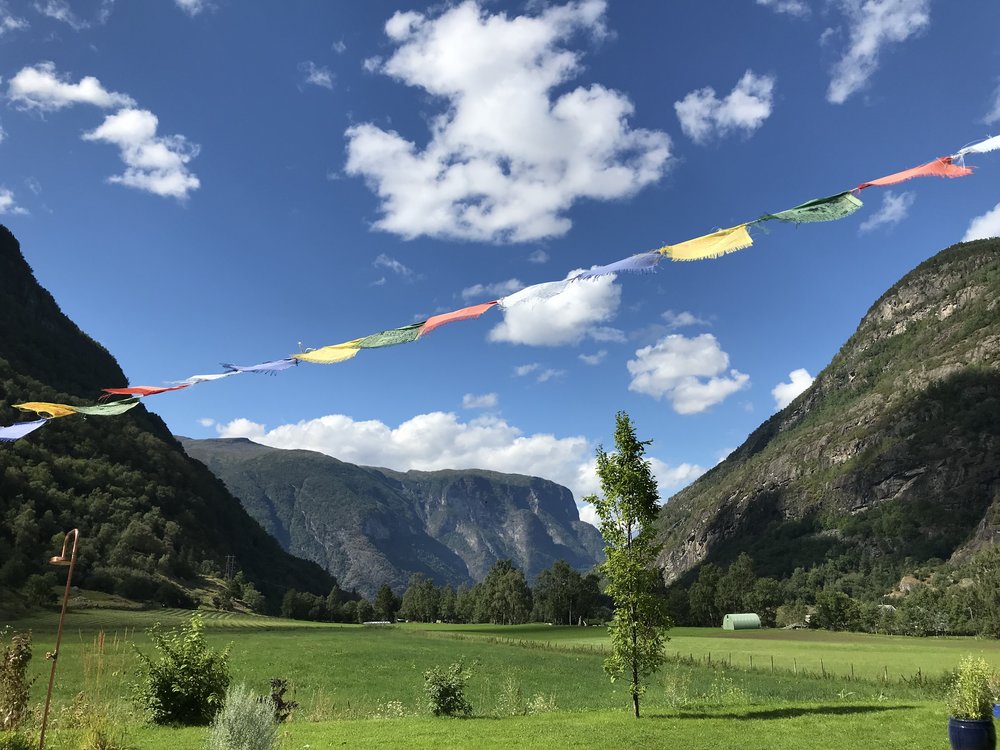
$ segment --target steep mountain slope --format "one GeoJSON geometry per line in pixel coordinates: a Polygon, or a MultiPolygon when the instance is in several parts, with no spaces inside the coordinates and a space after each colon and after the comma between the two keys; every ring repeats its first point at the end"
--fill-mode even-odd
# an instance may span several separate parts
{"type": "MultiPolygon", "coordinates": [[[[116,591],[127,596],[171,602],[183,598],[175,584],[190,579],[204,560],[222,564],[228,554],[272,601],[278,602],[287,587],[327,594],[333,582],[317,565],[290,556],[252,520],[218,480],[199,463],[188,458],[159,418],[139,406],[123,416],[108,418],[63,417],[16,443],[0,444],[0,587],[17,588],[32,573],[45,572],[40,562],[56,552],[64,531],[78,526],[82,535],[76,581],[91,587],[116,591]]],[[[113,357],[63,314],[50,294],[38,285],[11,232],[0,226],[0,425],[27,418],[10,405],[30,400],[88,404],[100,395],[100,388],[126,385],[127,380],[113,357]]]]}
{"type": "Polygon", "coordinates": [[[412,573],[423,572],[439,583],[459,584],[481,580],[498,559],[509,558],[531,578],[560,558],[579,569],[590,569],[600,558],[603,543],[595,528],[579,520],[570,490],[543,479],[475,470],[400,473],[384,469],[355,466],[316,452],[267,448],[244,439],[194,440],[179,438],[188,454],[204,462],[240,498],[248,512],[292,553],[319,563],[336,576],[345,588],[355,587],[369,595],[384,582],[401,590],[412,573]]]}
{"type": "Polygon", "coordinates": [[[936,255],[905,276],[873,305],[852,336],[806,392],[762,425],[720,465],[668,501],[658,521],[664,548],[658,562],[670,583],[705,561],[727,562],[744,550],[752,555],[759,574],[785,576],[798,566],[808,569],[820,565],[882,585],[893,582],[907,565],[949,556],[992,539],[1000,523],[1000,239],[959,244],[936,255]]]}

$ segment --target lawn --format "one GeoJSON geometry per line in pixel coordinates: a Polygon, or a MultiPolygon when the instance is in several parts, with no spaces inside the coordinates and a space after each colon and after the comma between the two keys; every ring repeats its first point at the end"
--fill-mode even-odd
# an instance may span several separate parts
{"type": "MultiPolygon", "coordinates": [[[[968,639],[918,639],[800,631],[727,632],[707,629],[675,629],[668,647],[672,660],[649,681],[640,722],[630,719],[627,685],[610,682],[601,669],[605,630],[535,625],[507,627],[408,624],[390,627],[332,625],[220,613],[205,613],[207,640],[217,648],[232,644],[232,679],[265,694],[270,677],[287,678],[300,706],[286,732],[283,748],[368,747],[395,745],[408,747],[535,747],[654,746],[695,748],[724,747],[941,747],[946,722],[941,679],[902,680],[899,675],[936,674],[953,667],[965,653],[982,653],[1000,666],[1000,648],[996,642],[968,639]],[[423,691],[423,671],[461,659],[472,673],[467,692],[475,713],[470,721],[428,718],[423,691]],[[517,716],[530,704],[538,714],[517,716]]],[[[112,704],[129,728],[131,745],[144,750],[200,748],[206,730],[146,727],[127,697],[138,672],[135,650],[152,651],[146,629],[158,621],[168,628],[184,623],[191,613],[178,610],[135,612],[84,610],[68,614],[56,682],[50,747],[76,748],[73,697],[82,692],[89,702],[112,704]]],[[[34,632],[33,702],[42,702],[50,664],[40,657],[54,645],[56,615],[45,613],[11,624],[34,632]]]]}

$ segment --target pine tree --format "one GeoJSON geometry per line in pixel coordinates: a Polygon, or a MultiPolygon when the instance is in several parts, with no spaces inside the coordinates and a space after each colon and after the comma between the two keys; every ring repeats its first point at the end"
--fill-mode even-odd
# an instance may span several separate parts
{"type": "Polygon", "coordinates": [[[616,414],[615,453],[608,454],[600,446],[597,451],[597,469],[603,497],[592,496],[586,499],[593,504],[601,521],[600,529],[605,541],[606,562],[602,566],[607,579],[606,593],[614,600],[615,613],[609,628],[613,650],[603,664],[612,681],[623,675],[629,676],[635,718],[639,717],[640,697],[643,691],[641,680],[656,671],[664,660],[663,648],[669,621],[662,603],[654,593],[657,572],[652,567],[660,545],[655,544],[653,524],[658,511],[658,491],[648,461],[643,458],[648,442],[638,441],[631,419],[624,411],[616,414]]]}

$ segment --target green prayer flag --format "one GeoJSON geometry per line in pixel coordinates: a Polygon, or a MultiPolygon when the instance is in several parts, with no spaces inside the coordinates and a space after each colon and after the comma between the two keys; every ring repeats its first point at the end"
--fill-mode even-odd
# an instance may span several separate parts
{"type": "Polygon", "coordinates": [[[394,329],[384,331],[370,335],[360,340],[357,348],[377,348],[412,342],[418,338],[426,320],[394,329]]]}
{"type": "Polygon", "coordinates": [[[108,403],[91,406],[72,406],[73,410],[80,414],[95,416],[114,416],[122,414],[139,404],[141,398],[137,397],[133,397],[108,403]]]}
{"type": "Polygon", "coordinates": [[[798,206],[773,214],[766,214],[757,219],[758,222],[774,219],[786,222],[801,223],[831,221],[847,217],[863,206],[862,202],[849,191],[832,196],[811,200],[798,206]]]}

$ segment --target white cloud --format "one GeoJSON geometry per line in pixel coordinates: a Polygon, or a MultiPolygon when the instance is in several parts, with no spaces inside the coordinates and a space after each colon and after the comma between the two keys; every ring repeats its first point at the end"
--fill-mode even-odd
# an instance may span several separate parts
{"type": "Polygon", "coordinates": [[[662,318],[666,321],[667,327],[671,329],[675,329],[692,326],[706,326],[710,325],[709,321],[703,319],[688,311],[675,312],[672,310],[668,310],[662,314],[662,318]]]}
{"type": "Polygon", "coordinates": [[[563,370],[552,368],[547,368],[539,373],[536,379],[538,383],[544,383],[550,380],[561,377],[567,373],[563,370]]]}
{"type": "Polygon", "coordinates": [[[758,76],[748,69],[731,92],[722,101],[718,98],[714,89],[707,87],[690,92],[681,100],[674,103],[674,107],[684,133],[698,143],[704,143],[740,130],[748,135],[759,128],[771,114],[775,79],[771,76],[758,76]]]}
{"type": "MultiPolygon", "coordinates": [[[[488,338],[492,341],[541,346],[553,346],[578,343],[587,337],[603,340],[621,333],[598,325],[614,317],[619,307],[621,290],[614,283],[614,275],[573,282],[565,281],[534,285],[502,299],[504,320],[490,331],[488,338]]],[[[567,280],[580,271],[576,270],[567,275],[567,280]]]]}
{"type": "Polygon", "coordinates": [[[604,361],[608,353],[606,349],[602,349],[591,355],[581,354],[577,357],[586,364],[593,366],[597,365],[604,361]]]}
{"type": "Polygon", "coordinates": [[[299,70],[305,76],[304,83],[314,85],[332,90],[334,85],[334,75],[327,67],[317,66],[313,61],[305,61],[299,64],[299,70]]]}
{"type": "Polygon", "coordinates": [[[999,85],[995,92],[991,108],[988,114],[984,118],[984,122],[987,124],[992,124],[1000,122],[1000,87],[999,85]]]}
{"type": "Polygon", "coordinates": [[[565,234],[572,223],[565,213],[580,199],[611,200],[631,195],[662,177],[670,155],[670,138],[663,132],[629,127],[634,105],[624,95],[597,84],[566,90],[568,82],[581,71],[580,54],[565,46],[579,31],[602,37],[605,0],[583,0],[546,8],[534,16],[491,15],[469,0],[436,15],[399,11],[384,25],[387,36],[397,47],[387,60],[369,59],[365,66],[429,93],[443,103],[443,112],[432,119],[430,140],[424,148],[396,133],[366,122],[347,129],[347,173],[365,178],[381,200],[378,229],[410,238],[422,235],[488,241],[526,241],[565,234]]]}
{"type": "Polygon", "coordinates": [[[498,403],[498,395],[495,393],[490,393],[479,395],[467,393],[463,396],[462,408],[467,409],[474,409],[495,408],[498,403]]]}
{"type": "Polygon", "coordinates": [[[191,17],[197,16],[197,15],[211,7],[210,3],[206,0],[175,0],[176,5],[191,17]]]}
{"type": "Polygon", "coordinates": [[[691,339],[675,333],[662,339],[655,344],[636,351],[636,359],[628,361],[627,368],[633,377],[628,390],[646,394],[658,399],[666,397],[670,400],[675,411],[680,414],[698,413],[723,400],[733,393],[749,386],[749,376],[734,369],[729,370],[729,355],[722,350],[714,336],[705,333],[691,339]]]}
{"type": "Polygon", "coordinates": [[[900,43],[927,28],[930,23],[929,0],[839,0],[848,19],[849,41],[848,48],[833,69],[833,77],[827,91],[827,101],[840,105],[864,86],[877,69],[879,55],[883,47],[891,43],[900,43]]]}
{"type": "Polygon", "coordinates": [[[522,377],[539,369],[541,365],[538,363],[530,363],[527,364],[514,367],[515,376],[522,377]]]}
{"type": "MultiPolygon", "coordinates": [[[[705,473],[707,469],[695,464],[683,463],[674,467],[654,457],[647,456],[652,473],[656,480],[661,504],[667,501],[671,495],[686,486],[705,473]]],[[[579,467],[578,471],[577,486],[581,490],[574,495],[580,500],[588,495],[600,495],[600,486],[596,471],[596,462],[591,461],[579,467]]],[[[580,519],[599,528],[599,520],[595,507],[587,503],[579,502],[580,519]]]]}
{"type": "Polygon", "coordinates": [[[80,18],[73,10],[68,0],[35,0],[33,7],[40,14],[68,25],[75,31],[79,31],[90,28],[95,24],[105,24],[111,13],[116,0],[101,0],[93,22],[80,18]]]}
{"type": "Polygon", "coordinates": [[[342,39],[334,42],[331,46],[332,50],[339,54],[343,54],[347,50],[347,46],[342,39]]]}
{"type": "MultiPolygon", "coordinates": [[[[524,434],[522,430],[495,416],[482,416],[464,423],[454,413],[434,412],[415,416],[394,428],[378,420],[358,421],[346,415],[334,414],[270,429],[243,417],[215,427],[220,437],[245,437],[276,448],[313,450],[356,464],[385,467],[400,471],[476,468],[542,477],[568,487],[579,500],[600,490],[595,470],[594,445],[584,436],[557,437],[546,433],[524,434]]],[[[672,466],[650,456],[652,468],[664,497],[704,472],[703,468],[689,464],[672,466]]]]}
{"type": "Polygon", "coordinates": [[[549,257],[548,253],[541,249],[537,249],[530,254],[527,259],[529,263],[542,264],[549,262],[549,257]]]}
{"type": "Polygon", "coordinates": [[[803,16],[808,14],[810,9],[804,0],[756,0],[758,5],[768,7],[780,13],[787,13],[791,15],[803,16]]]}
{"type": "Polygon", "coordinates": [[[411,278],[415,275],[414,271],[399,261],[383,253],[378,255],[373,262],[373,266],[377,268],[385,268],[404,278],[411,278]]]}
{"type": "Polygon", "coordinates": [[[884,193],[882,204],[878,211],[860,225],[860,232],[868,232],[882,226],[894,226],[906,218],[916,196],[915,192],[910,191],[897,194],[889,190],[884,193]]]}
{"type": "Polygon", "coordinates": [[[0,143],[2,143],[6,138],[7,134],[5,130],[5,128],[4,130],[1,124],[0,127],[0,143]]]}
{"type": "Polygon", "coordinates": [[[30,176],[24,179],[25,184],[33,194],[38,195],[42,192],[42,188],[41,184],[38,179],[32,176],[30,176]]]}
{"type": "Polygon", "coordinates": [[[971,222],[962,240],[963,242],[1000,236],[1000,202],[995,207],[986,213],[974,218],[971,222]]]}
{"type": "Polygon", "coordinates": [[[805,368],[799,368],[789,373],[789,382],[782,382],[778,384],[772,389],[771,393],[775,400],[776,410],[784,409],[787,406],[798,396],[810,387],[814,379],[805,368]]]}
{"type": "Polygon", "coordinates": [[[0,2],[0,37],[10,32],[23,30],[29,27],[27,20],[13,15],[9,12],[6,2],[0,2]]]}
{"type": "Polygon", "coordinates": [[[211,427],[216,424],[215,420],[211,418],[202,418],[198,420],[198,424],[204,427],[211,427]]]}
{"type": "Polygon", "coordinates": [[[488,284],[478,284],[465,288],[461,292],[462,298],[467,301],[474,299],[494,299],[508,295],[520,290],[524,287],[523,283],[514,277],[505,281],[488,284]]]}
{"type": "Polygon", "coordinates": [[[29,212],[17,204],[13,192],[6,188],[0,188],[0,215],[23,215],[29,212]]]}
{"type": "Polygon", "coordinates": [[[70,83],[56,72],[54,62],[42,62],[36,65],[24,67],[8,82],[7,97],[21,109],[35,109],[41,111],[54,111],[76,104],[89,104],[104,108],[133,106],[135,102],[132,98],[124,94],[106,91],[98,79],[91,76],[84,77],[77,83],[70,83]]]}
{"type": "Polygon", "coordinates": [[[110,177],[108,181],[152,193],[156,195],[184,200],[201,185],[198,177],[188,170],[188,162],[199,154],[199,147],[191,143],[182,135],[157,136],[158,118],[147,110],[128,108],[106,117],[100,126],[82,136],[84,140],[105,142],[117,146],[126,169],[123,174],[110,177]]]}

